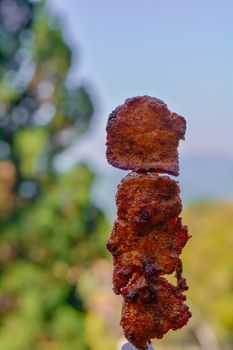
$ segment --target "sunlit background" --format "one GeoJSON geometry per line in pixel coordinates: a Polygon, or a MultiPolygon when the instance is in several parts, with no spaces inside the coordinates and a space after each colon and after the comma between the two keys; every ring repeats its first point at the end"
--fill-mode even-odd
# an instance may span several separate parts
{"type": "Polygon", "coordinates": [[[128,97],[145,94],[155,96],[165,101],[170,109],[184,116],[188,124],[186,139],[180,146],[180,163],[181,173],[179,177],[184,205],[183,220],[189,227],[192,238],[183,251],[184,273],[190,286],[187,297],[193,316],[188,326],[166,335],[163,340],[155,341],[155,349],[160,350],[233,350],[233,344],[233,82],[233,4],[231,0],[217,1],[152,0],[138,1],[48,0],[47,2],[22,0],[0,0],[0,350],[119,350],[124,339],[119,325],[121,298],[114,295],[111,289],[112,260],[104,247],[115,215],[114,196],[117,184],[126,173],[108,165],[105,158],[105,128],[108,114],[128,97]]]}

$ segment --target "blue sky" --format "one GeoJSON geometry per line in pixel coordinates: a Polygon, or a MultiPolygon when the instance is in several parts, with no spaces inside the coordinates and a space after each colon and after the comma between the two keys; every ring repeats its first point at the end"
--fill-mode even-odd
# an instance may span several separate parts
{"type": "Polygon", "coordinates": [[[78,146],[74,146],[67,162],[72,162],[81,152],[97,163],[107,165],[104,156],[105,127],[108,114],[128,97],[146,94],[154,96],[164,100],[170,109],[184,116],[188,123],[186,142],[181,144],[181,156],[197,155],[233,155],[233,45],[232,41],[233,27],[233,2],[229,0],[197,0],[193,1],[177,0],[112,1],[102,0],[48,0],[51,10],[62,18],[65,36],[75,49],[73,69],[70,75],[71,80],[83,80],[92,86],[93,95],[97,97],[97,110],[89,135],[78,146]]]}

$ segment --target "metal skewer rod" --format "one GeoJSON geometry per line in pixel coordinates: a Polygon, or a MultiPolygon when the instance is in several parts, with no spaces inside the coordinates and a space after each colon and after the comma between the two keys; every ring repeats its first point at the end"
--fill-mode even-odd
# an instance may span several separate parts
{"type": "MultiPolygon", "coordinates": [[[[121,349],[122,350],[139,350],[131,344],[129,343],[127,343],[123,345],[121,349]]],[[[154,350],[153,346],[151,343],[149,346],[148,344],[147,350],[154,350]]]]}

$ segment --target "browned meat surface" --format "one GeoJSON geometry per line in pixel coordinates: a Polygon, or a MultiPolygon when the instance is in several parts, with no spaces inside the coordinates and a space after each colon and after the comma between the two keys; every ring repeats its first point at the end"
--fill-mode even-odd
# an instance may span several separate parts
{"type": "Polygon", "coordinates": [[[182,263],[179,256],[189,237],[187,227],[183,225],[180,216],[182,208],[178,183],[167,176],[159,176],[158,172],[171,174],[177,176],[179,172],[178,151],[179,140],[184,138],[186,123],[183,117],[171,112],[163,101],[147,96],[142,96],[126,100],[123,105],[118,107],[109,117],[107,127],[107,158],[110,164],[121,169],[129,169],[134,170],[121,181],[116,196],[117,212],[118,216],[107,244],[108,250],[112,253],[114,265],[113,278],[113,286],[116,294],[120,294],[124,297],[121,322],[126,338],[140,350],[146,350],[148,343],[154,338],[162,338],[165,333],[171,329],[175,330],[185,325],[191,316],[188,308],[184,303],[186,298],[182,293],[188,289],[185,279],[182,275],[182,263]],[[163,276],[175,272],[176,287],[169,283],[163,276]]]}
{"type": "Polygon", "coordinates": [[[188,308],[184,303],[186,298],[179,289],[180,288],[172,285],[162,277],[157,277],[153,278],[149,281],[143,276],[139,276],[135,274],[127,286],[121,291],[124,298],[122,313],[121,323],[126,337],[132,344],[136,346],[138,350],[146,350],[148,344],[152,338],[162,338],[165,333],[170,329],[175,330],[180,328],[186,324],[191,316],[188,308]]]}
{"type": "Polygon", "coordinates": [[[165,172],[176,176],[179,174],[178,153],[177,149],[180,139],[184,139],[186,127],[185,119],[175,113],[170,112],[165,103],[157,98],[146,96],[139,96],[129,99],[127,99],[124,104],[116,108],[109,117],[107,125],[107,151],[106,155],[109,163],[117,168],[131,170],[154,170],[158,172],[165,172]]]}
{"type": "Polygon", "coordinates": [[[182,206],[179,194],[180,192],[177,182],[171,179],[167,176],[160,176],[155,173],[140,173],[132,172],[124,178],[118,187],[116,198],[117,210],[118,218],[126,220],[131,223],[144,228],[150,226],[152,226],[178,216],[181,212],[182,206]]]}
{"type": "Polygon", "coordinates": [[[153,275],[161,275],[173,273],[180,264],[179,256],[189,237],[186,226],[183,226],[180,218],[174,219],[154,227],[150,231],[136,230],[133,226],[126,222],[121,220],[117,220],[114,225],[113,231],[107,244],[108,250],[114,255],[114,264],[113,281],[114,291],[118,294],[120,294],[122,288],[126,286],[134,273],[137,272],[149,278],[153,275]]]}

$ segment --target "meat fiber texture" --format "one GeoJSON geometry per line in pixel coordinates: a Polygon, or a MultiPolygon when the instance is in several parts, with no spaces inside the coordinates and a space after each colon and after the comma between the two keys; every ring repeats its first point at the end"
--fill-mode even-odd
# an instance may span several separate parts
{"type": "Polygon", "coordinates": [[[170,111],[165,103],[157,98],[146,96],[140,96],[125,100],[124,104],[116,108],[109,117],[107,125],[107,150],[106,154],[108,162],[115,167],[127,170],[154,170],[161,173],[166,173],[177,176],[179,174],[178,153],[177,149],[179,144],[179,140],[184,138],[186,127],[185,119],[177,114],[170,111]]]}
{"type": "Polygon", "coordinates": [[[126,100],[125,104],[119,107],[110,115],[107,126],[107,158],[110,164],[120,168],[133,170],[120,183],[116,196],[117,216],[107,247],[113,256],[114,269],[113,274],[113,289],[116,294],[121,294],[124,298],[121,321],[125,336],[139,350],[146,350],[152,338],[161,338],[170,329],[175,330],[185,325],[191,316],[189,309],[184,303],[186,298],[183,292],[188,289],[186,282],[182,274],[182,263],[180,257],[183,248],[189,238],[187,227],[182,222],[180,215],[182,208],[178,183],[167,176],[160,176],[158,172],[178,175],[179,169],[177,148],[180,139],[184,139],[186,124],[184,118],[169,111],[165,103],[153,97],[143,96],[126,100]],[[175,286],[168,282],[163,276],[174,273],[177,281],[175,286]]]}

